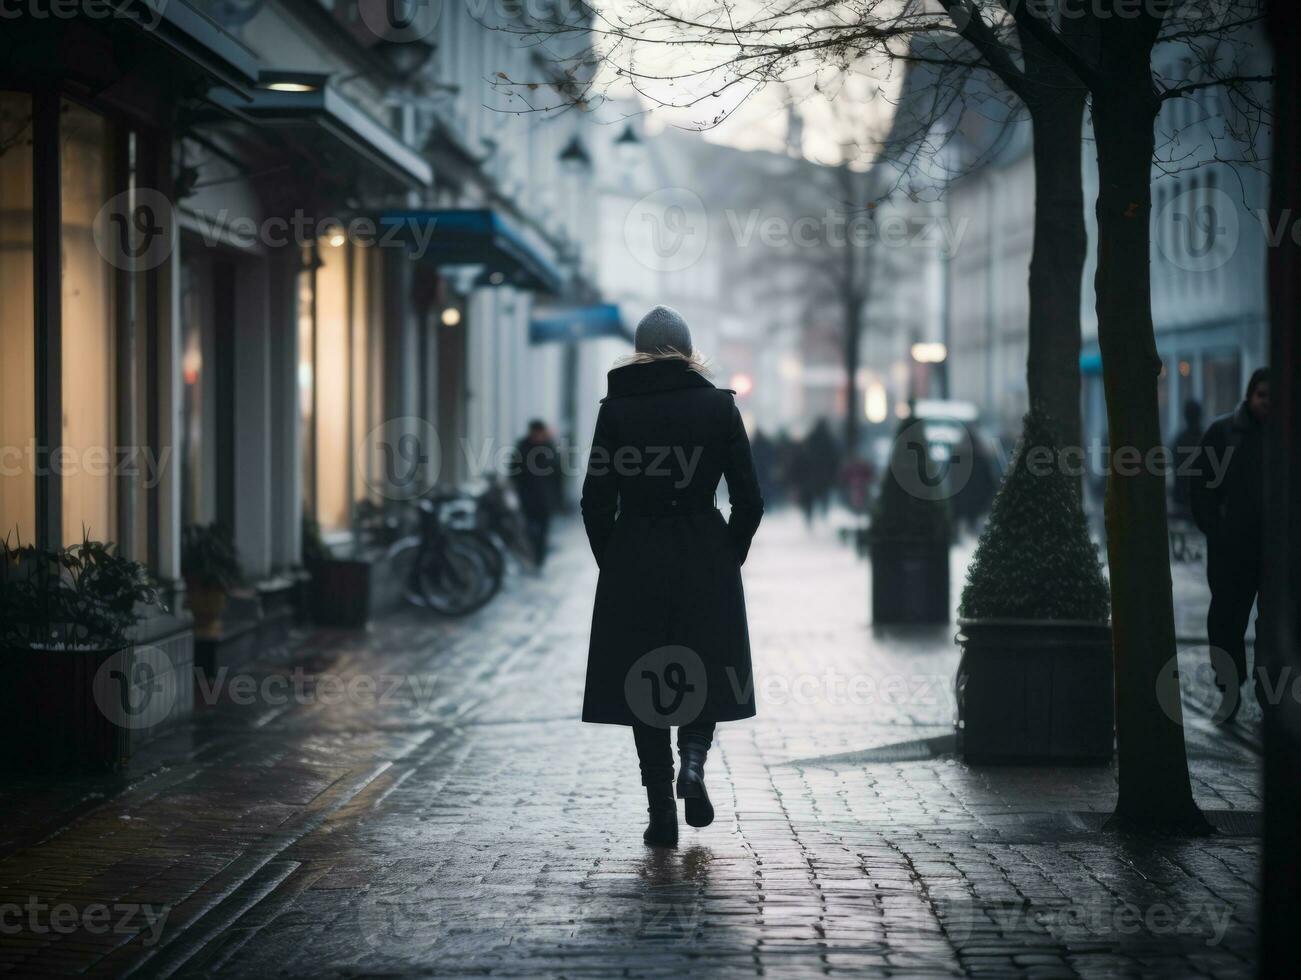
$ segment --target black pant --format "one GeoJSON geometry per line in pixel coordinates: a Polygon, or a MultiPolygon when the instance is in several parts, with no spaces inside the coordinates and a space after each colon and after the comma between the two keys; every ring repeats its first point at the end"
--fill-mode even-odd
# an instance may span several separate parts
{"type": "Polygon", "coordinates": [[[1261,554],[1258,546],[1247,537],[1231,540],[1208,542],[1207,569],[1211,598],[1207,616],[1207,632],[1210,645],[1226,652],[1236,676],[1232,677],[1217,676],[1217,684],[1227,688],[1238,687],[1247,677],[1245,635],[1259,591],[1261,554]]]}
{"type": "MultiPolygon", "coordinates": [[[[633,734],[640,765],[642,786],[651,786],[674,781],[674,765],[669,728],[656,728],[645,725],[633,725],[633,734]]],[[[678,751],[689,745],[703,746],[707,751],[712,742],[716,723],[696,721],[678,728],[678,751]]]]}
{"type": "Polygon", "coordinates": [[[550,520],[550,513],[544,510],[539,511],[524,511],[525,529],[533,549],[536,560],[539,565],[544,564],[547,555],[550,520]]]}

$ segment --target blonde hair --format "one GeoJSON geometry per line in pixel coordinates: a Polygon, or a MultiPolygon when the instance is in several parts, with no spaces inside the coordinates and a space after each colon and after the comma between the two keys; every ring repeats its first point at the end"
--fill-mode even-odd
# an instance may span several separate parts
{"type": "Polygon", "coordinates": [[[664,347],[652,352],[637,352],[617,358],[614,364],[615,368],[636,364],[644,364],[667,360],[681,360],[686,362],[687,368],[707,377],[712,374],[712,368],[707,357],[694,348],[691,353],[685,354],[672,347],[664,347]]]}

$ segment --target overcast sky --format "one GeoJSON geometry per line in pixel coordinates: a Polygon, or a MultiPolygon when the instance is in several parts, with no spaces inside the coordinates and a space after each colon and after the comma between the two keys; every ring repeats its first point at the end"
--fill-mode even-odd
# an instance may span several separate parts
{"type": "MultiPolygon", "coordinates": [[[[902,70],[889,62],[861,63],[849,74],[807,62],[779,81],[756,88],[750,83],[722,87],[727,74],[713,69],[734,55],[734,49],[692,43],[679,32],[646,32],[647,41],[634,45],[597,34],[596,45],[605,56],[600,88],[612,97],[635,94],[616,69],[634,67],[641,76],[654,76],[661,80],[638,79],[642,102],[650,111],[650,131],[671,125],[700,131],[707,140],[746,149],[782,150],[787,145],[788,107],[793,103],[804,120],[801,147],[805,157],[824,163],[838,163],[842,157],[842,147],[856,143],[850,154],[863,162],[870,157],[873,145],[888,125],[902,70]]],[[[601,11],[612,20],[628,23],[645,7],[634,0],[602,0],[601,11]]],[[[678,11],[688,2],[698,20],[722,9],[716,0],[644,0],[659,10],[670,4],[678,11]]],[[[757,0],[741,0],[728,6],[741,19],[747,6],[758,10],[757,0]]]]}

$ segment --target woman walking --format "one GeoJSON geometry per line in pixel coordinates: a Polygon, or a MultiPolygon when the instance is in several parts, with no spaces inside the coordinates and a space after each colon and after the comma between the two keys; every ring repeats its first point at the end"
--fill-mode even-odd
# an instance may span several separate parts
{"type": "Polygon", "coordinates": [[[608,373],[608,394],[601,402],[581,503],[585,528],[600,571],[594,608],[583,711],[583,721],[631,726],[648,800],[649,824],[643,836],[646,844],[674,846],[678,838],[670,728],[677,725],[680,765],[675,794],[684,800],[687,824],[708,827],[715,815],[704,784],[704,767],[716,723],[755,715],[747,623],[740,571],[764,510],[747,436],[732,392],[709,383],[682,316],[660,305],[646,315],[635,330],[635,355],[608,373]],[[732,511],[726,522],[714,504],[719,478],[726,478],[732,511]]]}

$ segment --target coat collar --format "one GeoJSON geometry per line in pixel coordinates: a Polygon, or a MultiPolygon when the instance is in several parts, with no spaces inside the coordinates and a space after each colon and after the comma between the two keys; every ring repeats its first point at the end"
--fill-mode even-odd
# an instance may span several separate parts
{"type": "Polygon", "coordinates": [[[690,368],[685,360],[673,358],[642,363],[633,363],[616,368],[608,372],[608,393],[605,399],[647,394],[686,388],[715,388],[708,379],[690,368]]]}
{"type": "Polygon", "coordinates": [[[1248,403],[1245,399],[1238,406],[1232,414],[1232,428],[1244,431],[1251,431],[1260,427],[1260,423],[1256,419],[1248,407],[1248,403]]]}

